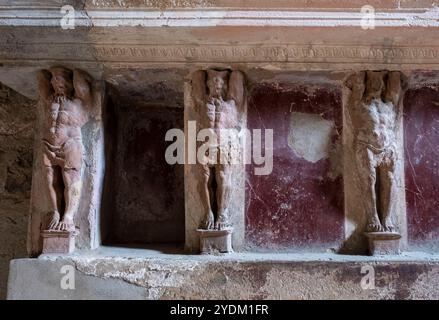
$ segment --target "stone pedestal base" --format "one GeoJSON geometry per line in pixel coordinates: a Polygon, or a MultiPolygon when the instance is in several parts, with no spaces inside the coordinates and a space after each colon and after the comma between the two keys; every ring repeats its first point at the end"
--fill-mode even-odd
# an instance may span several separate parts
{"type": "Polygon", "coordinates": [[[43,239],[43,251],[42,249],[43,254],[54,253],[65,254],[72,253],[75,248],[75,241],[76,231],[63,231],[49,230],[45,230],[40,233],[43,239]]]}
{"type": "Polygon", "coordinates": [[[377,255],[395,255],[400,254],[400,240],[401,236],[399,233],[391,232],[369,232],[364,234],[368,237],[369,247],[369,254],[374,256],[377,255]]]}
{"type": "Polygon", "coordinates": [[[200,248],[201,254],[224,253],[229,253],[233,252],[232,245],[232,236],[233,228],[229,228],[222,230],[208,230],[198,229],[197,232],[199,233],[200,241],[200,248]]]}

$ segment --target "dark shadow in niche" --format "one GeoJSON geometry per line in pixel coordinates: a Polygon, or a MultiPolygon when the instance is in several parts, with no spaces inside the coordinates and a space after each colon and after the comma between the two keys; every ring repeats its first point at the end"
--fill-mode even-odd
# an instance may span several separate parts
{"type": "Polygon", "coordinates": [[[174,251],[179,252],[178,248],[183,246],[185,233],[184,202],[184,165],[171,165],[166,162],[165,151],[171,142],[164,141],[167,130],[175,128],[183,130],[183,109],[178,107],[152,106],[124,106],[120,104],[111,108],[105,120],[106,130],[106,172],[105,176],[101,220],[101,228],[102,244],[106,246],[130,247],[135,248],[143,247],[147,248],[159,244],[166,244],[166,252],[174,251]]]}
{"type": "Polygon", "coordinates": [[[118,132],[115,105],[112,99],[108,97],[106,107],[103,111],[103,117],[104,137],[105,171],[103,185],[100,221],[100,234],[101,240],[104,244],[110,236],[113,215],[111,214],[111,210],[114,206],[114,190],[112,180],[115,174],[114,168],[115,168],[113,160],[116,152],[116,148],[117,138],[116,133],[118,132]]]}

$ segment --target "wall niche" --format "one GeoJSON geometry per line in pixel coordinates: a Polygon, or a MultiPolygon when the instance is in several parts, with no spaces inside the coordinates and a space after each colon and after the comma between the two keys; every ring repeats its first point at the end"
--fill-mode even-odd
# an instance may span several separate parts
{"type": "Polygon", "coordinates": [[[342,107],[340,90],[334,86],[279,82],[281,83],[258,83],[253,86],[249,99],[248,114],[248,126],[249,130],[261,128],[273,129],[273,172],[269,175],[253,175],[253,165],[247,166],[246,191],[246,245],[252,250],[261,251],[270,250],[289,251],[315,250],[320,251],[335,246],[343,241],[344,233],[343,192],[343,183],[340,170],[341,159],[336,156],[342,133],[342,107]]]}
{"type": "Polygon", "coordinates": [[[183,129],[183,107],[152,99],[145,103],[137,99],[125,99],[121,97],[114,107],[111,115],[107,116],[106,129],[107,134],[106,151],[106,171],[103,196],[103,205],[101,219],[101,230],[102,244],[111,246],[144,247],[153,244],[173,244],[183,245],[185,237],[184,198],[184,170],[183,165],[169,165],[165,159],[165,151],[169,144],[164,138],[167,131],[174,128],[183,129]]]}
{"type": "Polygon", "coordinates": [[[404,101],[404,125],[405,147],[405,169],[407,216],[409,246],[413,248],[421,248],[428,251],[437,251],[439,232],[439,219],[437,214],[439,185],[439,164],[437,150],[437,144],[439,140],[439,132],[437,124],[439,120],[439,84],[415,87],[407,91],[404,101]]]}

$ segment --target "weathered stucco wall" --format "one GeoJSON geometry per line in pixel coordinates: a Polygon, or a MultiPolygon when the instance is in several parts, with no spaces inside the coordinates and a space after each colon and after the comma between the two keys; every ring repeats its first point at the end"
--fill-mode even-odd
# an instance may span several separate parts
{"type": "Polygon", "coordinates": [[[0,83],[0,245],[0,299],[5,298],[9,266],[9,261],[14,258],[27,257],[26,244],[32,169],[34,131],[35,113],[34,102],[16,93],[0,83]]]}

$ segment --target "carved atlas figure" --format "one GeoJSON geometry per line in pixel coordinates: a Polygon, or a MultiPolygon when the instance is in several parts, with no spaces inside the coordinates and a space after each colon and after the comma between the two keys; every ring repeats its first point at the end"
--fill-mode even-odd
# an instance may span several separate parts
{"type": "Polygon", "coordinates": [[[406,85],[406,80],[401,72],[393,71],[367,71],[357,73],[349,77],[346,82],[346,86],[351,90],[348,102],[348,112],[353,126],[354,142],[354,148],[357,167],[360,174],[360,187],[367,217],[366,232],[395,232],[394,220],[397,200],[397,188],[395,176],[395,172],[398,156],[396,139],[402,114],[402,100],[406,85]]]}
{"type": "Polygon", "coordinates": [[[198,182],[198,188],[204,212],[204,217],[200,225],[200,229],[214,229],[221,230],[230,226],[229,205],[232,188],[231,181],[233,158],[236,154],[236,150],[239,146],[239,141],[231,139],[222,139],[221,129],[238,129],[240,111],[244,102],[244,75],[238,71],[226,71],[208,70],[195,72],[192,79],[192,94],[199,117],[199,130],[210,130],[217,139],[209,142],[209,157],[206,156],[206,161],[201,164],[201,176],[198,182]]]}
{"type": "Polygon", "coordinates": [[[42,123],[42,141],[45,188],[48,193],[50,211],[43,229],[52,230],[75,231],[74,218],[79,206],[82,186],[82,172],[84,147],[82,140],[81,127],[93,116],[94,108],[92,90],[92,78],[84,72],[77,70],[72,71],[61,67],[56,67],[49,70],[43,70],[39,72],[38,77],[40,99],[39,104],[41,109],[42,123]]]}

